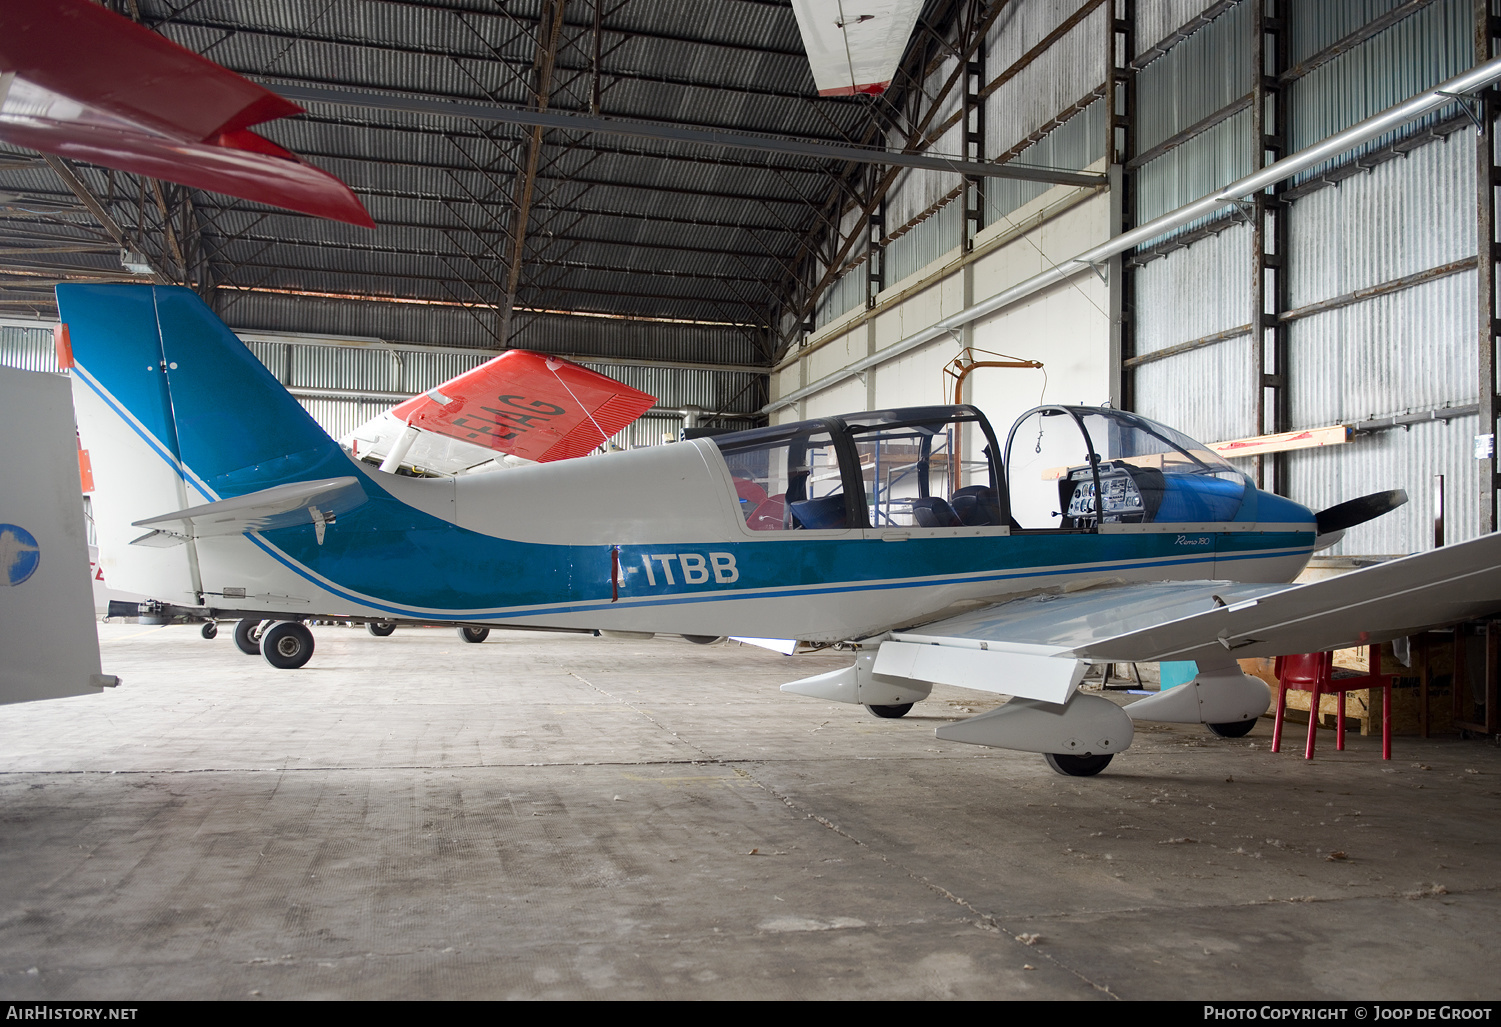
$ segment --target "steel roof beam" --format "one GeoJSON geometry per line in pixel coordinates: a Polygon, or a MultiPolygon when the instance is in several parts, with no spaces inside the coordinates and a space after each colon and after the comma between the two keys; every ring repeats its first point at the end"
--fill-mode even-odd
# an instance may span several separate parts
{"type": "Polygon", "coordinates": [[[693,125],[589,115],[553,110],[534,110],[463,100],[412,97],[321,87],[266,84],[269,88],[294,103],[314,103],[497,122],[578,132],[596,132],[692,144],[802,156],[812,158],[951,172],[958,175],[1005,178],[1067,185],[1093,185],[1104,181],[1104,174],[1011,164],[999,165],[927,154],[896,152],[878,147],[808,140],[693,125]]]}
{"type": "MultiPolygon", "coordinates": [[[[596,142],[579,143],[579,149],[597,152],[602,154],[649,160],[667,160],[758,171],[779,171],[783,173],[823,178],[824,170],[815,165],[798,165],[751,159],[739,159],[665,152],[659,153],[620,146],[602,145],[596,142]]],[[[436,129],[413,125],[394,125],[366,119],[340,118],[308,112],[297,117],[297,122],[357,129],[373,129],[394,135],[400,133],[428,137],[485,139],[495,143],[494,138],[482,132],[463,132],[452,129],[436,129]]]]}

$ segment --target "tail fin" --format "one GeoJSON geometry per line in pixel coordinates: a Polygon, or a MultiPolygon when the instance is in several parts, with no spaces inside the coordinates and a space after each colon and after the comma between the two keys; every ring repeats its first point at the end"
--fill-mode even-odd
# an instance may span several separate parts
{"type": "Polygon", "coordinates": [[[103,284],[67,284],[56,287],[61,318],[69,327],[74,363],[82,380],[133,427],[206,500],[228,498],[280,484],[326,478],[347,469],[340,449],[274,377],[193,292],[181,287],[103,284]]]}
{"type": "Polygon", "coordinates": [[[241,342],[192,291],[179,287],[109,284],[66,284],[57,286],[58,306],[71,341],[75,405],[83,448],[89,450],[96,477],[95,520],[105,577],[115,586],[173,602],[190,602],[201,589],[193,544],[163,552],[128,545],[143,532],[131,522],[283,484],[331,478],[350,471],[342,451],[241,342]]]}

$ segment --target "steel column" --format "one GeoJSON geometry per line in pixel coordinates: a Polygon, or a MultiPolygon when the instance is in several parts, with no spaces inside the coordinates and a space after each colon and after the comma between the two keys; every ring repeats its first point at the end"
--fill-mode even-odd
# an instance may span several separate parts
{"type": "MultiPolygon", "coordinates": [[[[985,48],[983,34],[966,65],[962,109],[963,127],[963,155],[968,162],[980,163],[986,160],[985,139],[985,99],[982,93],[987,84],[985,74],[985,48]]],[[[965,218],[964,241],[964,252],[972,251],[976,237],[985,225],[985,203],[986,183],[983,177],[966,175],[964,187],[965,218]]]]}
{"type": "MultiPolygon", "coordinates": [[[[1478,321],[1477,360],[1479,423],[1476,454],[1478,466],[1478,532],[1484,534],[1497,530],[1497,466],[1495,450],[1498,410],[1497,381],[1497,326],[1496,269],[1498,255],[1496,213],[1496,189],[1501,178],[1496,159],[1497,90],[1489,87],[1479,95],[1480,123],[1476,144],[1477,284],[1478,321]]],[[[1498,20],[1493,13],[1494,0],[1475,0],[1473,41],[1476,63],[1490,60],[1497,51],[1498,20]]]]}
{"type": "MultiPolygon", "coordinates": [[[[1255,387],[1254,434],[1259,435],[1282,432],[1289,429],[1287,375],[1289,327],[1277,316],[1290,305],[1287,262],[1289,207],[1280,195],[1286,184],[1279,182],[1252,195],[1249,213],[1252,225],[1251,300],[1251,342],[1255,387]]],[[[1286,106],[1280,76],[1287,64],[1288,28],[1285,15],[1289,0],[1252,0],[1252,171],[1257,171],[1282,158],[1286,150],[1286,106]]],[[[1287,487],[1286,453],[1273,454],[1269,474],[1265,456],[1254,457],[1253,473],[1257,486],[1284,493],[1287,487]]]]}
{"type": "MultiPolygon", "coordinates": [[[[1110,209],[1109,234],[1116,235],[1128,231],[1135,221],[1135,172],[1128,167],[1135,150],[1136,71],[1132,64],[1135,47],[1136,0],[1112,0],[1110,30],[1107,34],[1106,129],[1105,151],[1109,167],[1110,209]]],[[[1134,354],[1132,288],[1132,270],[1119,253],[1108,259],[1107,272],[1110,324],[1109,391],[1111,405],[1125,409],[1133,409],[1132,376],[1127,369],[1126,360],[1134,354]]]]}

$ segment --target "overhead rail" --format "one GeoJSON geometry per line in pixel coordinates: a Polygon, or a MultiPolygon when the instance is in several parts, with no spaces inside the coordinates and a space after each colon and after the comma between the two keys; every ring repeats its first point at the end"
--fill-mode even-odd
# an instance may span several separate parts
{"type": "Polygon", "coordinates": [[[1103,174],[1012,163],[1000,164],[971,161],[956,157],[892,151],[883,148],[640,120],[474,102],[306,86],[270,85],[266,86],[284,98],[297,103],[319,103],[360,108],[426,114],[578,132],[595,132],[854,162],[952,172],[960,175],[1013,179],[1072,185],[1094,185],[1104,182],[1103,174]]]}
{"type": "Polygon", "coordinates": [[[1462,105],[1471,95],[1501,80],[1501,57],[1483,63],[1458,76],[1356,124],[1316,144],[1273,163],[1225,187],[1074,256],[1002,292],[942,320],[932,326],[769,403],[760,412],[770,414],[944,336],[957,333],[960,328],[1081,273],[1103,267],[1108,259],[1179,227],[1222,210],[1228,204],[1237,204],[1287,178],[1458,100],[1462,105]]]}

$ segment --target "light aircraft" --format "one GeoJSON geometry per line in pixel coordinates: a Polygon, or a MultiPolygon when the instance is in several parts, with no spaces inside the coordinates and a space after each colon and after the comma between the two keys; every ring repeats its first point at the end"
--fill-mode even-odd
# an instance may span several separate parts
{"type": "MultiPolygon", "coordinates": [[[[852,666],[782,686],[790,692],[864,705],[880,716],[901,716],[940,682],[1014,697],[996,710],[938,729],[941,738],[1041,753],[1063,774],[1095,774],[1132,740],[1134,719],[1207,724],[1219,734],[1243,734],[1270,704],[1267,687],[1241,673],[1236,658],[1319,650],[1399,637],[1423,627],[1455,623],[1501,607],[1501,536],[1492,535],[1306,586],[1286,586],[1315,549],[1406,499],[1400,492],[1373,495],[1317,513],[1254,485],[1201,444],[1133,413],[1053,405],[1024,413],[1002,443],[973,406],[937,406],[852,414],[491,473],[427,479],[378,472],[329,438],[246,348],[189,290],[160,286],[71,284],[56,287],[68,338],[81,440],[93,454],[96,529],[110,582],[184,610],[273,622],[259,642],[273,666],[300,667],[314,649],[307,618],[745,636],[838,644],[853,652],[852,666]],[[1077,689],[1087,663],[1193,659],[1200,670],[1193,682],[1122,707],[1077,689]]],[[[559,405],[515,389],[487,404],[496,422],[531,428],[559,405]]]]}

